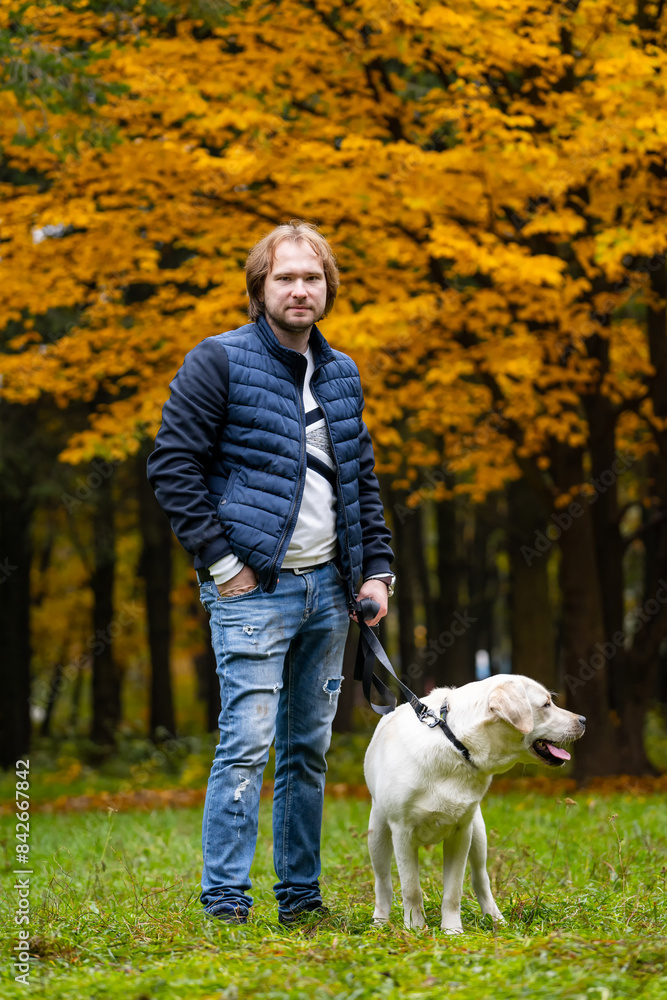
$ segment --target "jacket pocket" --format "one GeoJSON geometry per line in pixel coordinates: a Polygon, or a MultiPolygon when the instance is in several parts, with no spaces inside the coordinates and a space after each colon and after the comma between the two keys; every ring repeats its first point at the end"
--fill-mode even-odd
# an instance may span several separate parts
{"type": "Polygon", "coordinates": [[[228,478],[226,486],[218,505],[218,513],[221,518],[224,514],[224,507],[228,502],[240,471],[238,468],[237,469],[233,469],[228,478]]]}

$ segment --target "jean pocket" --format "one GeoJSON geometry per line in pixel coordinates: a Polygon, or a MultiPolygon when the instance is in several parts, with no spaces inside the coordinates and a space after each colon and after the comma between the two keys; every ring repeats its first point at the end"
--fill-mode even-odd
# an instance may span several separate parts
{"type": "Polygon", "coordinates": [[[211,606],[215,603],[217,595],[217,587],[213,581],[207,581],[200,584],[200,602],[210,614],[211,606]]]}

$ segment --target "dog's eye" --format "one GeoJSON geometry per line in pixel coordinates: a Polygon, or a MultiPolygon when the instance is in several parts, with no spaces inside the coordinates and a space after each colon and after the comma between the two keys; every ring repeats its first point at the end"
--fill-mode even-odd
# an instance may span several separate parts
{"type": "Polygon", "coordinates": [[[547,708],[551,707],[551,702],[549,701],[547,701],[543,708],[547,708]]]}

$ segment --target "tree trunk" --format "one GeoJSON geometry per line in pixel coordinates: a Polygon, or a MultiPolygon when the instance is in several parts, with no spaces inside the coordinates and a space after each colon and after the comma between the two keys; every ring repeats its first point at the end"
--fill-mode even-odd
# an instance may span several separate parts
{"type": "MultiPolygon", "coordinates": [[[[563,631],[563,652],[567,706],[572,711],[585,716],[587,720],[587,733],[575,747],[575,775],[580,783],[592,777],[617,774],[620,763],[618,752],[618,727],[613,724],[609,699],[608,660],[604,653],[604,627],[602,602],[596,562],[594,531],[590,504],[577,494],[582,512],[560,536],[563,631]]],[[[584,481],[582,453],[566,446],[560,449],[558,480],[561,489],[576,491],[576,486],[584,481]]]]}
{"type": "MultiPolygon", "coordinates": [[[[630,620],[629,628],[634,634],[632,645],[626,656],[628,674],[621,711],[624,740],[623,772],[631,774],[656,773],[646,755],[644,736],[647,712],[652,701],[657,700],[659,695],[659,682],[660,651],[667,626],[667,533],[663,519],[648,527],[645,540],[644,583],[643,600],[630,620]]],[[[652,456],[648,456],[649,466],[653,464],[652,456]]],[[[656,469],[656,480],[661,473],[656,469]]]]}
{"type": "Polygon", "coordinates": [[[490,545],[493,528],[490,522],[490,517],[495,520],[496,510],[487,506],[476,508],[474,519],[474,534],[468,566],[470,619],[475,618],[470,628],[471,655],[475,661],[477,650],[486,650],[490,658],[494,645],[494,606],[498,588],[497,568],[490,554],[490,545]]]}
{"type": "Polygon", "coordinates": [[[458,530],[455,500],[448,500],[438,503],[436,510],[437,540],[437,570],[439,585],[439,609],[440,631],[435,640],[429,639],[428,653],[435,657],[434,670],[437,685],[461,686],[475,679],[474,636],[471,627],[464,627],[469,617],[474,617],[469,614],[467,587],[463,578],[467,570],[466,561],[463,556],[464,546],[463,532],[458,530]]]}
{"type": "Polygon", "coordinates": [[[512,651],[512,672],[533,678],[550,690],[556,687],[555,641],[552,610],[550,605],[548,582],[548,561],[550,550],[540,551],[535,545],[542,536],[548,540],[546,514],[543,504],[523,478],[510,484],[507,492],[509,529],[507,533],[507,547],[510,569],[510,620],[512,651]]]}
{"type": "Polygon", "coordinates": [[[31,649],[30,638],[30,571],[32,555],[30,532],[33,510],[31,502],[27,499],[28,484],[17,479],[8,462],[3,460],[0,487],[0,627],[2,694],[0,701],[0,766],[12,769],[19,758],[25,758],[31,747],[31,730],[29,706],[31,649]]]}
{"type": "Polygon", "coordinates": [[[84,671],[80,665],[76,669],[76,675],[74,679],[70,704],[69,729],[72,736],[78,735],[82,696],[84,675],[84,671]]]}
{"type": "Polygon", "coordinates": [[[435,672],[426,665],[424,653],[428,646],[428,641],[439,634],[439,623],[435,610],[428,567],[427,554],[426,520],[424,516],[424,508],[421,507],[414,512],[411,529],[413,563],[415,579],[415,594],[422,609],[426,632],[425,641],[416,648],[418,660],[412,672],[417,672],[418,667],[422,696],[435,687],[435,672]]]}
{"type": "Polygon", "coordinates": [[[93,594],[92,689],[92,720],[90,737],[92,742],[105,749],[112,749],[121,715],[120,688],[120,677],[113,658],[113,639],[122,626],[113,619],[113,592],[115,569],[115,542],[113,498],[111,482],[106,478],[97,488],[93,500],[93,527],[94,567],[91,582],[93,594]]]}
{"type": "Polygon", "coordinates": [[[151,668],[149,733],[152,740],[157,741],[176,735],[170,663],[171,617],[172,534],[169,521],[159,506],[146,475],[146,459],[150,449],[142,448],[138,456],[136,470],[139,517],[139,528],[143,544],[139,567],[139,573],[145,581],[146,609],[151,668]]]}
{"type": "MultiPolygon", "coordinates": [[[[645,554],[643,603],[635,618],[637,629],[628,658],[628,682],[622,711],[623,727],[633,752],[632,762],[635,767],[631,774],[651,769],[645,757],[643,737],[646,714],[651,700],[659,697],[660,649],[667,633],[667,499],[667,431],[654,427],[653,431],[658,447],[657,454],[647,456],[647,479],[652,483],[654,504],[643,530],[645,554]]],[[[650,259],[646,263],[654,300],[647,305],[647,330],[650,359],[655,371],[648,384],[655,416],[664,420],[667,416],[667,263],[664,254],[650,259]]]]}
{"type": "MultiPolygon", "coordinates": [[[[610,369],[609,338],[595,334],[587,339],[588,354],[597,361],[598,383],[594,392],[583,397],[588,420],[593,492],[584,505],[590,508],[594,533],[596,562],[600,587],[605,635],[604,654],[608,661],[609,705],[615,719],[622,720],[632,699],[631,690],[635,681],[629,668],[629,654],[623,641],[617,641],[624,633],[624,597],[625,577],[623,564],[625,545],[621,534],[618,500],[618,478],[633,460],[617,454],[615,439],[617,415],[615,404],[601,390],[601,383],[610,369]]],[[[632,724],[625,722],[617,727],[618,748],[623,770],[629,773],[644,773],[649,767],[643,744],[643,723],[637,740],[634,728],[635,718],[632,724]]],[[[593,289],[600,295],[606,288],[599,278],[593,289]]]]}
{"type": "Polygon", "coordinates": [[[58,661],[54,667],[49,687],[49,691],[44,716],[41,723],[39,731],[41,736],[51,736],[51,722],[57,699],[60,690],[63,672],[62,654],[58,661]]]}

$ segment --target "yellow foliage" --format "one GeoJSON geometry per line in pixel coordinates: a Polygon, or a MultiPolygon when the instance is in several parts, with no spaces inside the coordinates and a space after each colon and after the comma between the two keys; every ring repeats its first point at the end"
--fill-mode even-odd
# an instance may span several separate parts
{"type": "MultiPolygon", "coordinates": [[[[334,345],[352,354],[360,367],[379,464],[407,483],[415,469],[449,457],[461,491],[476,499],[517,473],[516,457],[533,459],[546,474],[554,441],[576,449],[589,441],[584,397],[600,392],[629,413],[618,420],[620,436],[646,442],[656,423],[649,406],[637,407],[652,373],[643,324],[634,317],[655,304],[647,277],[630,262],[666,253],[665,180],[656,165],[664,163],[667,129],[664,86],[667,58],[660,34],[642,35],[627,0],[581,3],[575,14],[543,0],[391,0],[256,3],[230,10],[212,26],[189,16],[186,2],[173,3],[169,31],[143,7],[101,14],[81,3],[28,4],[21,17],[44,48],[89,46],[98,79],[125,88],[94,108],[57,112],[23,106],[11,90],[0,91],[0,140],[3,156],[0,304],[7,328],[2,393],[11,402],[29,402],[48,392],[63,409],[76,400],[91,404],[89,426],[74,433],[62,457],[73,464],[98,454],[125,457],[156,432],[169,380],[194,343],[245,321],[243,263],[249,246],[276,223],[297,216],[317,221],[334,246],[343,273],[339,302],[321,328],[334,345]],[[600,337],[609,343],[609,363],[604,371],[594,353],[600,337]],[[52,338],[47,315],[67,317],[52,338]]],[[[1,0],[0,23],[8,25],[11,3],[1,0]]]]}

